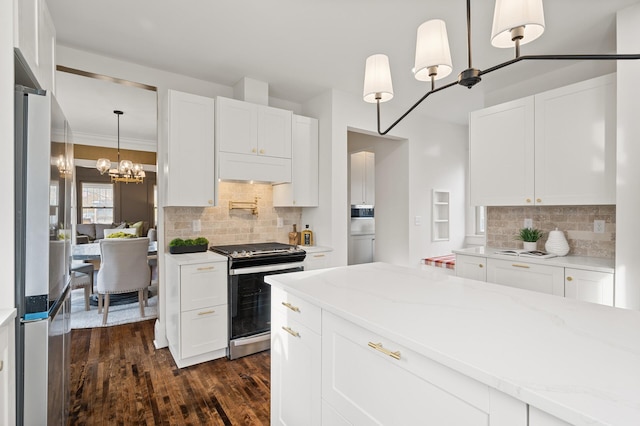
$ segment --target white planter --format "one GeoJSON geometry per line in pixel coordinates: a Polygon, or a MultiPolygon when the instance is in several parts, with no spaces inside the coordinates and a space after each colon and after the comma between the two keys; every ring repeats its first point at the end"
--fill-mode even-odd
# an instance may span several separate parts
{"type": "Polygon", "coordinates": [[[523,246],[524,250],[530,251],[537,250],[537,242],[523,242],[523,246]]]}

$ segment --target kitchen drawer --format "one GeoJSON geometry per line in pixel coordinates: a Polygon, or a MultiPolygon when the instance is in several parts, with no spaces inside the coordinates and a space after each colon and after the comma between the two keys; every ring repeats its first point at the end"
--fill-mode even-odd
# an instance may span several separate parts
{"type": "Polygon", "coordinates": [[[286,321],[293,320],[310,329],[310,330],[319,334],[321,331],[321,308],[309,303],[302,299],[288,293],[281,289],[272,286],[271,298],[272,308],[284,314],[286,321]]]}
{"type": "Polygon", "coordinates": [[[227,303],[227,262],[210,262],[201,264],[185,265],[181,265],[181,311],[188,311],[227,303]]]}
{"type": "Polygon", "coordinates": [[[331,254],[330,250],[325,252],[307,252],[304,262],[304,270],[314,270],[326,268],[330,266],[331,262],[331,254]]]}
{"type": "Polygon", "coordinates": [[[482,384],[388,339],[324,311],[322,323],[322,398],[351,424],[442,425],[488,426],[491,409],[489,388],[482,384]],[[378,349],[371,347],[376,344],[380,345],[378,349]],[[390,355],[397,355],[397,359],[390,355]]]}
{"type": "Polygon", "coordinates": [[[228,343],[227,324],[227,304],[188,311],[181,314],[181,352],[180,357],[183,359],[221,349],[226,348],[228,343]]]}
{"type": "Polygon", "coordinates": [[[560,296],[564,296],[564,267],[545,265],[526,262],[514,257],[514,260],[487,259],[487,282],[493,283],[560,296]]]}

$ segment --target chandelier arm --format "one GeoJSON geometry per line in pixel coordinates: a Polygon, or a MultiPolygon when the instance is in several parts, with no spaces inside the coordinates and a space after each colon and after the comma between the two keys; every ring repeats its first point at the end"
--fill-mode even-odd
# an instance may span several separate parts
{"type": "Polygon", "coordinates": [[[479,72],[479,75],[483,75],[505,67],[518,62],[526,60],[636,60],[640,59],[640,54],[557,54],[550,54],[546,55],[529,55],[521,56],[499,64],[479,72]]]}
{"type": "Polygon", "coordinates": [[[450,87],[458,85],[458,80],[452,82],[435,89],[430,90],[424,95],[412,106],[394,122],[383,132],[380,129],[380,99],[377,100],[377,130],[379,135],[385,135],[392,129],[410,113],[430,95],[450,87]]]}

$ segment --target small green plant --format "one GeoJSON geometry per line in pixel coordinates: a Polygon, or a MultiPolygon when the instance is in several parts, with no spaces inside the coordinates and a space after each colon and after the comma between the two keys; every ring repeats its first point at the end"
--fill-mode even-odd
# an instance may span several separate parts
{"type": "Polygon", "coordinates": [[[541,230],[533,228],[521,228],[519,233],[516,237],[517,240],[521,240],[525,242],[535,242],[542,238],[544,234],[541,230]]]}
{"type": "Polygon", "coordinates": [[[209,241],[205,238],[203,237],[199,237],[195,239],[188,239],[184,240],[180,238],[176,238],[170,241],[169,245],[170,247],[191,246],[204,245],[208,245],[209,241]]]}

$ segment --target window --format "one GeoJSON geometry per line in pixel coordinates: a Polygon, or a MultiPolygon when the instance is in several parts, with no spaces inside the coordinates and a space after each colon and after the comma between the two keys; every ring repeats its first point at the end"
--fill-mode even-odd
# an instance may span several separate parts
{"type": "Polygon", "coordinates": [[[49,224],[51,228],[58,228],[58,214],[59,192],[59,186],[58,181],[55,181],[50,184],[49,199],[50,205],[49,220],[49,224]]]}
{"type": "Polygon", "coordinates": [[[90,183],[82,182],[82,223],[104,223],[108,224],[113,223],[114,217],[114,191],[113,184],[109,183],[90,183]]]}
{"type": "Polygon", "coordinates": [[[484,235],[486,232],[486,219],[485,215],[486,211],[484,206],[477,206],[476,208],[475,206],[476,228],[476,235],[484,235]]]}

